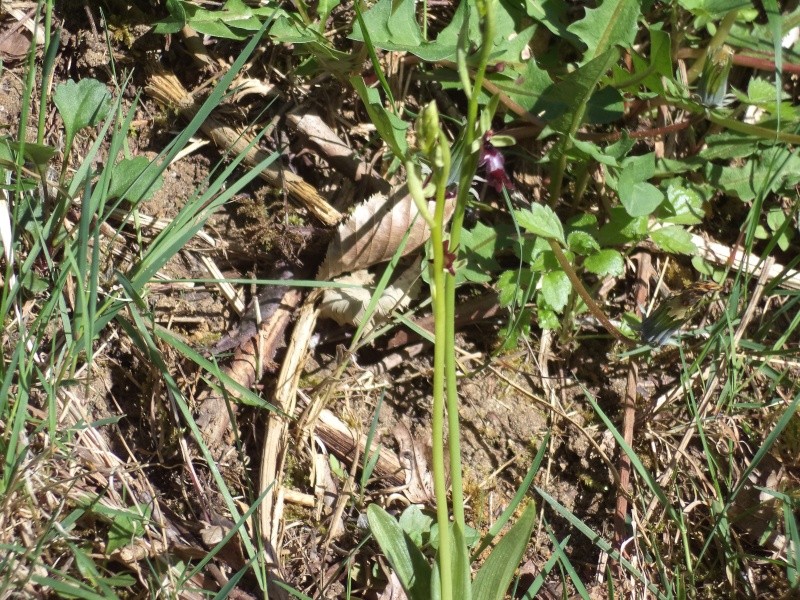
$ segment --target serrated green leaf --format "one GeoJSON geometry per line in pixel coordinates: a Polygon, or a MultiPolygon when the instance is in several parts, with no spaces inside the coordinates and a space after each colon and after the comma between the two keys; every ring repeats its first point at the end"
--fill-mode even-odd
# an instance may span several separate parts
{"type": "Polygon", "coordinates": [[[498,301],[500,305],[505,307],[521,303],[523,299],[524,293],[530,284],[534,274],[528,269],[512,270],[503,272],[498,279],[497,286],[499,290],[498,301]]]}
{"type": "Polygon", "coordinates": [[[186,24],[186,14],[181,2],[178,0],[166,0],[166,6],[168,13],[167,17],[155,23],[154,32],[163,35],[175,33],[179,32],[186,24]]]}
{"type": "Polygon", "coordinates": [[[709,17],[741,8],[751,6],[750,0],[679,0],[679,4],[685,9],[698,16],[705,17],[709,17]]]}
{"type": "Polygon", "coordinates": [[[600,276],[620,276],[624,271],[624,261],[622,255],[617,251],[613,249],[603,249],[597,253],[587,257],[584,261],[584,268],[590,272],[600,276]]]}
{"type": "Polygon", "coordinates": [[[553,130],[571,135],[576,131],[583,119],[587,105],[601,79],[618,58],[618,53],[615,49],[610,51],[582,66],[545,90],[542,95],[531,110],[535,114],[541,114],[553,130]]]}
{"type": "Polygon", "coordinates": [[[600,246],[592,235],[584,231],[572,231],[567,236],[567,247],[573,252],[580,255],[586,255],[594,253],[600,250],[600,246]]]}
{"type": "Polygon", "coordinates": [[[584,18],[567,27],[569,31],[577,36],[587,47],[583,62],[588,62],[615,46],[630,47],[637,33],[637,23],[640,13],[640,2],[633,0],[605,0],[596,9],[587,8],[584,18]]]}
{"type": "Polygon", "coordinates": [[[568,277],[564,271],[557,270],[546,273],[543,277],[541,290],[543,298],[552,309],[557,312],[561,312],[566,305],[568,301],[571,288],[571,284],[568,277]]]}
{"type": "Polygon", "coordinates": [[[517,210],[513,212],[520,227],[531,233],[547,239],[555,239],[565,246],[565,240],[563,227],[557,215],[550,207],[539,204],[534,204],[530,210],[517,210]]]}
{"type": "MultiPolygon", "coordinates": [[[[471,10],[467,3],[460,3],[450,24],[442,31],[434,42],[423,40],[422,33],[416,18],[414,0],[401,0],[397,2],[390,0],[380,0],[362,15],[370,40],[375,47],[391,51],[409,52],[427,61],[454,60],[458,42],[458,36],[465,18],[469,19],[469,42],[479,44],[480,38],[477,11],[471,10]]],[[[357,23],[349,39],[363,41],[364,35],[357,23]]]]}
{"type": "Polygon", "coordinates": [[[527,110],[534,111],[537,104],[544,93],[553,85],[553,81],[547,72],[539,67],[535,60],[531,59],[521,66],[515,69],[507,69],[500,73],[489,73],[488,78],[499,90],[503,92],[512,100],[527,110]]]}
{"type": "Polygon", "coordinates": [[[559,328],[561,324],[561,321],[558,314],[548,306],[540,305],[537,302],[537,321],[541,329],[555,330],[559,328]]]}
{"type": "Polygon", "coordinates": [[[698,251],[692,239],[691,234],[682,227],[675,225],[671,225],[652,231],[650,234],[652,241],[663,250],[672,253],[693,255],[698,251]]]}

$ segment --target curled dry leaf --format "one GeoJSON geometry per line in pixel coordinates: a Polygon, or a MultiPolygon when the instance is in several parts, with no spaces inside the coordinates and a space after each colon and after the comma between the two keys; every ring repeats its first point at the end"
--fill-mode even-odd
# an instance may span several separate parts
{"type": "MultiPolygon", "coordinates": [[[[407,190],[406,186],[399,186],[387,197],[382,194],[376,194],[357,206],[350,217],[339,226],[328,247],[327,253],[317,277],[320,280],[329,280],[343,273],[354,272],[388,260],[395,254],[406,232],[410,230],[409,238],[402,255],[409,254],[421,246],[428,238],[430,234],[428,225],[420,215],[417,207],[407,190]]],[[[446,220],[450,218],[454,210],[455,200],[449,200],[445,210],[446,220]]],[[[435,204],[429,201],[429,210],[433,213],[435,204]]]]}
{"type": "MultiPolygon", "coordinates": [[[[341,324],[348,324],[359,326],[365,317],[366,309],[374,292],[374,276],[366,270],[362,270],[335,279],[336,282],[360,285],[359,287],[331,288],[326,290],[319,306],[320,316],[334,320],[341,324]]],[[[414,264],[401,273],[384,291],[371,318],[371,323],[382,323],[388,321],[392,312],[406,308],[418,291],[419,285],[420,262],[415,260],[414,264]]]]}

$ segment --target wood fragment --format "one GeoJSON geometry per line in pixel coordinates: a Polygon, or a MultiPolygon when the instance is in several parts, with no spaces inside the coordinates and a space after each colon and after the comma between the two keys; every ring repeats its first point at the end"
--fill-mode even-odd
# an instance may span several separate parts
{"type": "Polygon", "coordinates": [[[387,181],[372,169],[368,162],[360,159],[357,155],[324,121],[320,116],[312,112],[302,114],[296,110],[287,114],[287,121],[319,151],[328,163],[344,175],[357,183],[364,182],[370,190],[387,194],[391,186],[387,181]]]}
{"type": "MultiPolygon", "coordinates": [[[[260,171],[259,176],[270,184],[279,188],[285,187],[289,194],[323,223],[330,226],[337,224],[343,218],[340,212],[335,209],[309,184],[300,176],[289,171],[282,171],[273,164],[260,171]]],[[[248,148],[254,137],[248,131],[229,126],[212,113],[201,126],[202,131],[220,148],[235,155],[246,154],[243,163],[253,168],[267,158],[269,154],[254,146],[248,148]]],[[[161,70],[151,74],[149,81],[145,89],[155,99],[178,110],[184,118],[192,119],[201,106],[183,86],[174,74],[161,70]]]]}
{"type": "MultiPolygon", "coordinates": [[[[243,387],[250,388],[261,378],[260,366],[272,365],[275,354],[283,340],[283,334],[293,315],[295,307],[299,305],[303,295],[298,289],[289,289],[283,296],[279,305],[272,316],[261,324],[258,336],[248,340],[237,349],[232,360],[222,371],[243,387]]],[[[210,448],[220,447],[224,436],[230,424],[230,418],[225,398],[207,389],[198,399],[200,406],[196,420],[206,442],[210,448]]],[[[236,396],[235,390],[228,390],[229,395],[236,396]]]]}

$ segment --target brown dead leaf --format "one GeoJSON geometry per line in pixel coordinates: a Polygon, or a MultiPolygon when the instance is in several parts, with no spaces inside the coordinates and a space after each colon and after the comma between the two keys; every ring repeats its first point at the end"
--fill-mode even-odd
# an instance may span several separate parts
{"type": "MultiPolygon", "coordinates": [[[[328,247],[327,253],[317,277],[320,280],[328,280],[341,274],[365,269],[375,264],[389,260],[396,252],[406,232],[410,230],[409,237],[403,255],[409,254],[424,244],[430,234],[429,227],[419,214],[418,208],[403,185],[393,191],[388,198],[382,194],[375,194],[366,201],[358,205],[348,219],[339,226],[328,247]]],[[[446,209],[446,221],[452,216],[455,201],[451,200],[446,209]]],[[[429,201],[429,210],[433,213],[434,203],[429,201]]]]}
{"type": "Polygon", "coordinates": [[[6,62],[18,61],[25,58],[31,45],[31,40],[24,33],[15,31],[8,31],[0,35],[0,59],[6,62]]]}
{"type": "MultiPolygon", "coordinates": [[[[366,309],[374,292],[374,275],[365,270],[360,270],[333,280],[341,283],[356,284],[361,287],[330,288],[325,291],[319,306],[320,317],[334,319],[337,323],[359,326],[365,317],[366,309]]],[[[392,312],[406,308],[418,293],[420,268],[420,261],[416,261],[404,271],[389,285],[385,288],[371,317],[372,323],[383,323],[389,320],[392,312]]]]}

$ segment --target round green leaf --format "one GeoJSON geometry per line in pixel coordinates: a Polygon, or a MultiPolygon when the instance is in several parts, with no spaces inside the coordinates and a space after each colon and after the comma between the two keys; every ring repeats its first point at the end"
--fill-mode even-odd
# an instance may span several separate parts
{"type": "Polygon", "coordinates": [[[703,199],[696,190],[676,184],[670,184],[667,189],[666,195],[667,201],[666,205],[669,215],[663,220],[670,223],[684,225],[689,225],[701,223],[704,216],[703,203],[703,199]]]}
{"type": "Polygon", "coordinates": [[[619,179],[618,190],[620,200],[628,214],[634,217],[651,215],[664,199],[664,195],[658,188],[647,182],[641,181],[635,182],[626,177],[626,171],[623,172],[619,179]]]}
{"type": "Polygon", "coordinates": [[[86,127],[93,126],[103,120],[108,112],[110,105],[111,95],[104,84],[97,80],[87,78],[77,82],[70,80],[57,86],[53,96],[53,100],[64,122],[67,139],[71,141],[77,132],[86,127]]]}

